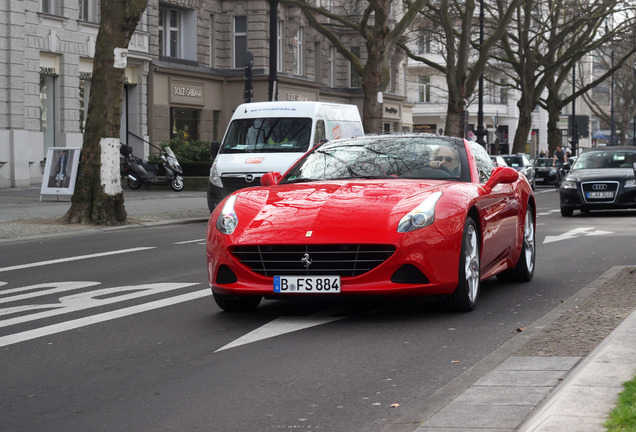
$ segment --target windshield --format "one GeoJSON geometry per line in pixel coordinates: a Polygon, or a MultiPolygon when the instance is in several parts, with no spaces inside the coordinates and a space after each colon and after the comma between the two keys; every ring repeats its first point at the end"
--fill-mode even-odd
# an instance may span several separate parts
{"type": "Polygon", "coordinates": [[[551,159],[546,158],[543,158],[535,160],[534,165],[538,167],[552,167],[553,163],[553,160],[551,159]]]}
{"type": "Polygon", "coordinates": [[[308,118],[258,118],[254,119],[239,119],[231,122],[219,153],[239,153],[306,152],[309,147],[312,120],[308,118]]]}
{"type": "Polygon", "coordinates": [[[401,178],[424,179],[457,179],[466,181],[470,179],[466,153],[461,141],[439,137],[413,137],[378,136],[333,142],[322,145],[307,155],[294,166],[281,182],[284,183],[317,180],[329,180],[359,178],[401,178]]]}
{"type": "Polygon", "coordinates": [[[594,169],[617,168],[633,168],[633,163],[636,162],[636,151],[594,151],[581,154],[577,159],[572,169],[594,169]]]}

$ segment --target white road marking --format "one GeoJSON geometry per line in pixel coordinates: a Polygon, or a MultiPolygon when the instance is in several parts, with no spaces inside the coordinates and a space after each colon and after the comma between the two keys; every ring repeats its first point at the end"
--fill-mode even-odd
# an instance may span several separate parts
{"type": "Polygon", "coordinates": [[[102,306],[151,295],[163,293],[195,285],[197,283],[158,283],[154,284],[148,284],[99,289],[60,297],[56,303],[23,305],[0,310],[0,315],[24,314],[16,317],[0,321],[0,328],[64,314],[102,306]],[[37,310],[46,310],[41,313],[37,310]],[[34,312],[29,314],[25,312],[34,312]]]}
{"type": "Polygon", "coordinates": [[[139,247],[137,248],[125,249],[121,250],[105,252],[93,254],[71,257],[63,258],[32,263],[12,266],[0,268],[0,272],[4,272],[42,266],[87,259],[106,256],[135,252],[152,249],[156,249],[153,247],[139,247]]]}
{"type": "Polygon", "coordinates": [[[206,289],[169,298],[100,314],[68,321],[14,334],[0,337],[0,347],[9,345],[65,331],[135,314],[176,304],[204,297],[209,296],[209,289],[206,289]]]}
{"type": "Polygon", "coordinates": [[[595,229],[592,227],[580,227],[559,235],[557,236],[546,236],[543,242],[545,244],[559,241],[572,239],[581,236],[591,236],[613,234],[613,232],[599,230],[591,231],[595,229]]]}
{"type": "Polygon", "coordinates": [[[330,309],[302,317],[280,317],[222,347],[214,352],[217,352],[273,337],[324,324],[346,318],[346,316],[334,316],[338,309],[337,307],[334,309],[330,309]]]}
{"type": "Polygon", "coordinates": [[[196,243],[201,242],[205,243],[205,239],[197,239],[195,240],[184,241],[173,243],[176,244],[183,244],[196,243]]]}

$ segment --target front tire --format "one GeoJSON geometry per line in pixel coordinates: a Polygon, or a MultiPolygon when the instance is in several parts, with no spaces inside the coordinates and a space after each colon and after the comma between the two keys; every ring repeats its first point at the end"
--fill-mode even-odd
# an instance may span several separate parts
{"type": "Polygon", "coordinates": [[[255,310],[261,302],[262,298],[261,296],[249,296],[227,295],[213,293],[213,297],[218,306],[222,309],[229,312],[249,312],[255,310]]]}
{"type": "Polygon", "coordinates": [[[573,216],[573,209],[571,208],[565,207],[561,207],[560,210],[562,216],[565,217],[569,217],[573,216]]]}
{"type": "Polygon", "coordinates": [[[500,281],[513,282],[529,282],[533,277],[536,258],[535,228],[532,208],[528,205],[526,213],[524,224],[523,241],[520,256],[515,267],[498,274],[497,277],[500,281]]]}
{"type": "Polygon", "coordinates": [[[476,306],[480,291],[481,278],[480,259],[480,240],[475,221],[470,217],[466,220],[463,234],[459,265],[459,281],[454,293],[448,296],[447,303],[450,309],[459,312],[466,312],[473,311],[476,306]]]}
{"type": "Polygon", "coordinates": [[[171,183],[171,188],[175,191],[179,192],[179,191],[183,190],[184,186],[184,181],[182,177],[180,176],[176,176],[172,178],[171,183]]]}

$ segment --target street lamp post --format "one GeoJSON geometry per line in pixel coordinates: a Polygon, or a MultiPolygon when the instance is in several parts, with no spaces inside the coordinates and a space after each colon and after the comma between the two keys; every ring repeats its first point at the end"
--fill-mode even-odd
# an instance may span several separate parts
{"type": "MultiPolygon", "coordinates": [[[[484,138],[487,133],[484,127],[483,96],[483,88],[484,82],[483,69],[479,78],[478,101],[478,126],[476,132],[477,139],[476,140],[477,143],[484,147],[486,146],[486,142],[484,138]]],[[[480,13],[479,17],[480,33],[480,55],[483,48],[484,40],[484,0],[480,0],[480,13]]]]}
{"type": "MultiPolygon", "coordinates": [[[[575,106],[576,100],[575,96],[572,101],[572,139],[571,144],[572,156],[576,156],[576,150],[578,143],[578,138],[576,116],[576,108],[575,106]]],[[[576,91],[575,88],[575,76],[576,64],[573,65],[572,80],[572,94],[574,95],[576,91]]]]}

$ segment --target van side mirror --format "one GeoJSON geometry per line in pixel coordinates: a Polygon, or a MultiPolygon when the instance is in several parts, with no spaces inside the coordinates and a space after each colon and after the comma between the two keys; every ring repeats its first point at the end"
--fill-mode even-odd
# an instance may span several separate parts
{"type": "Polygon", "coordinates": [[[214,160],[219,150],[220,146],[219,142],[217,141],[213,141],[210,145],[210,156],[212,160],[214,160]]]}
{"type": "Polygon", "coordinates": [[[260,184],[263,186],[268,186],[275,185],[280,181],[282,177],[281,173],[277,172],[269,172],[265,174],[260,178],[260,184]]]}

